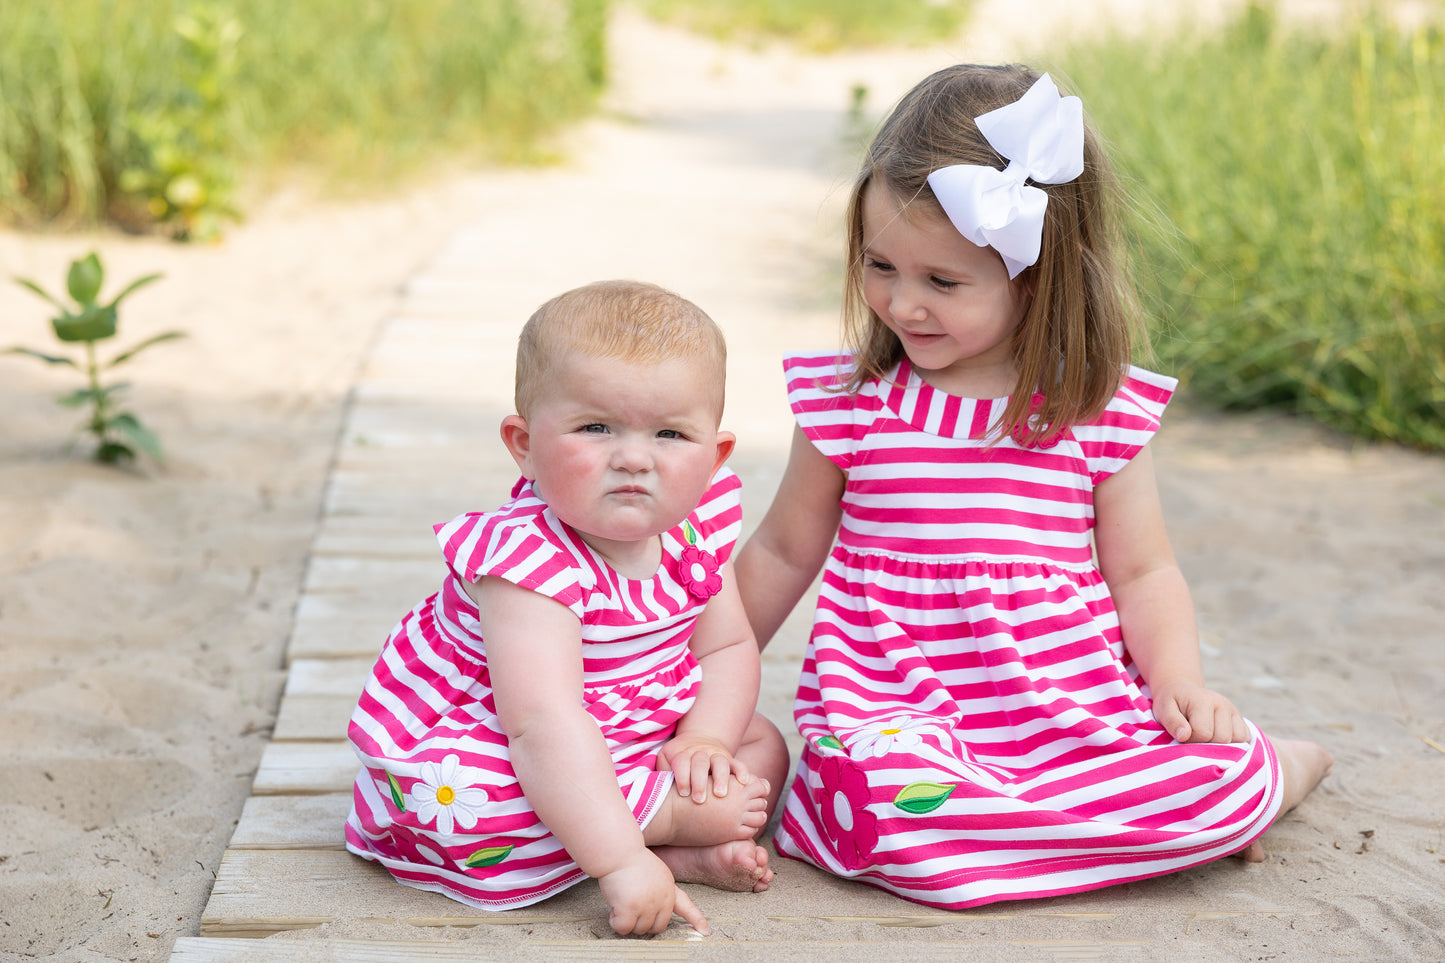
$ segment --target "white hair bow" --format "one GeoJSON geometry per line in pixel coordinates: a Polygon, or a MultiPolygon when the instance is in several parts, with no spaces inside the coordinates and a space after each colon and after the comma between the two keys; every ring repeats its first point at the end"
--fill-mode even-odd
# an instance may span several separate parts
{"type": "Polygon", "coordinates": [[[1047,193],[1025,183],[1027,179],[1046,184],[1066,183],[1083,173],[1083,105],[1077,96],[1062,97],[1047,72],[1016,102],[975,117],[978,128],[993,148],[1010,162],[1004,170],[982,165],[957,165],[941,168],[928,175],[928,182],[949,220],[964,237],[977,245],[991,247],[1000,254],[1012,279],[1039,258],[1047,193]]]}

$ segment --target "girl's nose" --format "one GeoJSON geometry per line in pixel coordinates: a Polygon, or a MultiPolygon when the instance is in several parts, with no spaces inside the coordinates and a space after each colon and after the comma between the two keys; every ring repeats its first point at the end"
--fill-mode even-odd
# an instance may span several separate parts
{"type": "Polygon", "coordinates": [[[891,287],[889,309],[894,318],[900,320],[922,320],[928,313],[920,292],[915,287],[900,279],[891,287]]]}

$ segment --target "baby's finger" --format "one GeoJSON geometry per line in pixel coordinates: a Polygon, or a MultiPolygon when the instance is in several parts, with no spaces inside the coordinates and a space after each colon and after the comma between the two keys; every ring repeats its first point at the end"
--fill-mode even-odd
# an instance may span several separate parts
{"type": "Polygon", "coordinates": [[[674,912],[679,915],[699,933],[705,936],[710,934],[710,928],[705,917],[681,888],[675,888],[675,895],[674,912]]]}
{"type": "Polygon", "coordinates": [[[734,757],[730,761],[730,770],[732,774],[741,784],[746,785],[752,781],[753,777],[746,764],[739,759],[734,757]]]}
{"type": "Polygon", "coordinates": [[[1250,741],[1250,735],[1248,727],[1241,715],[1236,711],[1233,716],[1233,737],[1231,741],[1237,743],[1241,743],[1250,741]]]}
{"type": "Polygon", "coordinates": [[[713,792],[715,796],[727,796],[730,772],[733,761],[725,753],[714,753],[711,758],[711,770],[713,777],[713,792]]]}
{"type": "Polygon", "coordinates": [[[691,776],[690,757],[679,759],[675,757],[672,765],[677,792],[681,796],[688,796],[691,792],[692,785],[691,776]]]}
{"type": "Polygon", "coordinates": [[[695,803],[702,803],[706,801],[708,790],[708,772],[710,765],[709,757],[702,752],[696,752],[691,758],[691,776],[692,798],[695,803]]]}

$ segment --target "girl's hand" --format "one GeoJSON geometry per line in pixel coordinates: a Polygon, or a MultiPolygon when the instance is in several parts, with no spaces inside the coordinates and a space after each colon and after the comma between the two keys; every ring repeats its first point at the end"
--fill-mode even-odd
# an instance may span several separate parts
{"type": "Polygon", "coordinates": [[[601,877],[599,882],[603,896],[610,908],[609,924],[619,935],[662,933],[668,927],[675,912],[701,934],[708,935],[710,930],[706,919],[684,892],[678,889],[670,870],[651,850],[643,848],[619,868],[601,877]]]}
{"type": "Polygon", "coordinates": [[[706,801],[708,792],[708,773],[712,774],[712,793],[716,796],[726,796],[730,774],[743,784],[748,784],[752,777],[744,763],[734,758],[729,750],[717,740],[699,735],[681,735],[667,742],[658,753],[658,768],[670,768],[674,774],[677,790],[680,796],[691,796],[693,802],[700,804],[706,801]]]}
{"type": "Polygon", "coordinates": [[[1153,691],[1153,710],[1156,720],[1181,743],[1231,743],[1246,742],[1250,739],[1248,729],[1242,716],[1229,699],[1200,685],[1190,682],[1168,683],[1153,691]]]}

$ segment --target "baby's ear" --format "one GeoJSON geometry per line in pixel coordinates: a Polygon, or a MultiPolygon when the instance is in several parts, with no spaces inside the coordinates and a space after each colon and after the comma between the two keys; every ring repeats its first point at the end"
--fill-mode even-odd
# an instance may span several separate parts
{"type": "Polygon", "coordinates": [[[530,432],[526,421],[522,416],[513,414],[505,417],[500,424],[501,439],[516,463],[523,477],[530,481],[535,481],[535,472],[532,466],[530,454],[530,432]]]}
{"type": "Polygon", "coordinates": [[[719,431],[716,436],[717,450],[713,474],[725,463],[732,453],[736,442],[735,436],[732,432],[719,431]]]}

